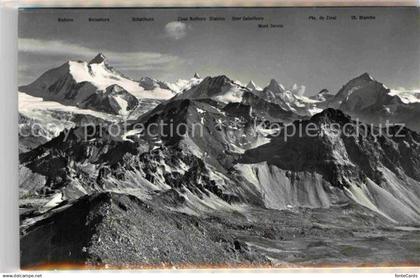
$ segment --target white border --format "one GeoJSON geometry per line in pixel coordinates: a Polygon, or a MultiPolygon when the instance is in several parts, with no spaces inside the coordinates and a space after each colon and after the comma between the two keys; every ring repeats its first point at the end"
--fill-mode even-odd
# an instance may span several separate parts
{"type": "Polygon", "coordinates": [[[10,271],[18,269],[19,265],[19,237],[18,188],[18,131],[17,118],[18,118],[17,107],[17,9],[0,9],[0,271],[10,271]]]}

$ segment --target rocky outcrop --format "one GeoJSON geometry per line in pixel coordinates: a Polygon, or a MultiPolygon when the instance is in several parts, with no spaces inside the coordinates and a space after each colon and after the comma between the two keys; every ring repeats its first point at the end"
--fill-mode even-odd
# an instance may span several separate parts
{"type": "Polygon", "coordinates": [[[129,93],[121,87],[117,85],[113,85],[106,88],[105,92],[98,92],[90,96],[77,106],[79,107],[112,114],[121,115],[126,115],[136,108],[139,103],[138,99],[129,93]]]}

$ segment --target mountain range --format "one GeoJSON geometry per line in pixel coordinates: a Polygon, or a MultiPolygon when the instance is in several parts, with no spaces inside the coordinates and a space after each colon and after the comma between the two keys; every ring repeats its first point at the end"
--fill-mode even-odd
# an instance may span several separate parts
{"type": "Polygon", "coordinates": [[[245,86],[225,76],[201,77],[196,73],[192,79],[171,84],[145,77],[135,81],[123,76],[105,62],[103,55],[99,55],[89,62],[69,62],[45,73],[33,83],[19,88],[20,96],[21,130],[27,130],[35,121],[42,126],[50,121],[65,118],[66,124],[38,139],[22,137],[20,156],[21,257],[23,267],[63,263],[141,267],[147,265],[162,267],[189,265],[239,266],[245,264],[256,266],[295,266],[420,263],[418,250],[420,217],[420,125],[416,120],[420,103],[416,97],[389,89],[366,73],[349,81],[334,96],[325,89],[311,97],[304,96],[305,87],[296,85],[287,88],[273,79],[266,87],[260,88],[252,82],[245,86]],[[108,127],[113,123],[120,127],[124,121],[124,132],[116,134],[108,127]],[[46,107],[27,107],[34,100],[47,103],[46,107]],[[291,132],[311,127],[313,134],[291,132]],[[171,126],[183,127],[175,133],[171,132],[171,126]]]}

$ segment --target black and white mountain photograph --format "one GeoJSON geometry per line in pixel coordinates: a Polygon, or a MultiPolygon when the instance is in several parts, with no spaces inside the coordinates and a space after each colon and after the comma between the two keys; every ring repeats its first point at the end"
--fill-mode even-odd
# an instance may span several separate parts
{"type": "Polygon", "coordinates": [[[201,8],[75,9],[27,8],[19,10],[18,33],[19,191],[20,259],[22,269],[167,269],[286,268],[420,266],[420,15],[417,7],[315,8],[201,8]]]}

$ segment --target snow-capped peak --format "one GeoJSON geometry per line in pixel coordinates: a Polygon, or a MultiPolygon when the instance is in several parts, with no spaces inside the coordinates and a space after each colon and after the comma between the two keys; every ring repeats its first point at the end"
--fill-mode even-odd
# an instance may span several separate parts
{"type": "Polygon", "coordinates": [[[391,89],[389,93],[390,96],[397,96],[403,103],[407,104],[416,103],[420,103],[420,89],[412,89],[412,90],[401,88],[397,88],[399,89],[391,89]]]}
{"type": "Polygon", "coordinates": [[[112,85],[116,85],[120,86],[138,98],[170,99],[174,94],[169,90],[163,90],[147,91],[141,86],[139,82],[127,78],[118,72],[109,67],[105,62],[105,55],[99,54],[87,64],[87,62],[73,61],[68,62],[69,68],[69,72],[77,83],[88,82],[95,86],[99,90],[103,91],[108,87],[112,85]]]}
{"type": "Polygon", "coordinates": [[[273,91],[271,92],[276,92],[281,93],[285,91],[285,89],[283,85],[278,83],[275,79],[271,79],[269,85],[265,88],[268,90],[273,91]]]}
{"type": "Polygon", "coordinates": [[[359,78],[371,81],[375,80],[370,74],[366,72],[367,73],[363,73],[360,77],[359,75],[359,78]]]}
{"type": "Polygon", "coordinates": [[[99,64],[103,63],[106,59],[106,58],[102,53],[98,53],[89,63],[90,64],[99,64]]]}
{"type": "Polygon", "coordinates": [[[200,79],[201,78],[199,74],[196,72],[193,77],[194,78],[196,79],[200,79]]]}

